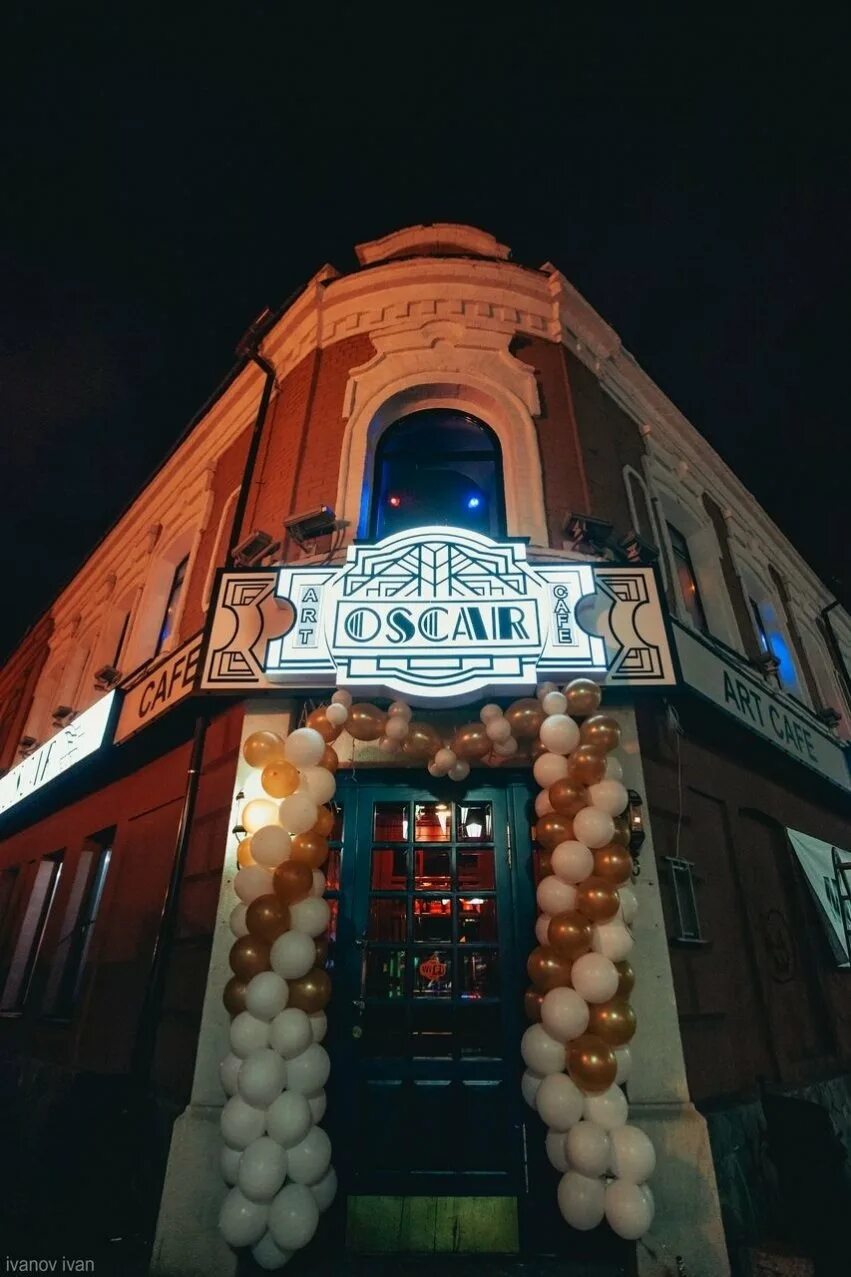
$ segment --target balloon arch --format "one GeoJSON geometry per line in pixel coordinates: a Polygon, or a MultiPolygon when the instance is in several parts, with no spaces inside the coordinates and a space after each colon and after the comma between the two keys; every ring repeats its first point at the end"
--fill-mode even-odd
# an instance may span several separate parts
{"type": "Polygon", "coordinates": [[[331,1061],[323,1045],[332,986],[324,966],[330,913],[322,868],[328,858],[338,758],[331,744],[344,729],[357,741],[378,741],[380,753],[426,763],[430,774],[465,781],[472,763],[497,765],[517,754],[528,754],[539,790],[536,800],[537,945],[529,955],[525,1011],[531,1023],[520,1042],[523,1097],[545,1122],[547,1156],[561,1177],[556,1192],[562,1217],[575,1229],[590,1230],[606,1219],[619,1236],[635,1240],[650,1228],[655,1204],[646,1182],[655,1167],[654,1146],[643,1131],[629,1123],[623,1084],[629,1076],[635,1015],[627,999],[634,985],[631,924],[638,904],[629,883],[633,870],[621,764],[614,753],[621,737],[618,723],[599,711],[602,691],[592,680],[576,679],[561,691],[551,682],[505,709],[489,703],[446,744],[431,724],[415,720],[408,704],[396,700],[386,712],[341,690],[286,738],[258,730],[244,741],[243,756],[253,770],[245,786],[235,890],[239,900],[230,917],[232,976],[222,995],[231,1018],[230,1052],[220,1065],[227,1100],[222,1113],[222,1173],[230,1189],[219,1216],[222,1235],[233,1247],[248,1247],[262,1269],[277,1270],[311,1240],[337,1189],[330,1141],[322,1126],[331,1061]]]}

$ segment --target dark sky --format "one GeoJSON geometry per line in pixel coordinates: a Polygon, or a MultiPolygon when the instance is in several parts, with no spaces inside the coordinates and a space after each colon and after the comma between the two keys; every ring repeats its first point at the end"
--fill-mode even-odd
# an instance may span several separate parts
{"type": "Polygon", "coordinates": [[[848,488],[846,331],[849,276],[849,115],[843,96],[848,30],[814,25],[820,11],[753,6],[729,24],[662,7],[596,7],[594,19],[579,17],[577,5],[288,5],[243,1],[240,5],[6,4],[0,19],[0,278],[0,569],[7,587],[0,615],[0,652],[34,620],[131,497],[231,365],[235,343],[261,308],[279,303],[326,261],[349,268],[352,244],[419,221],[463,221],[489,229],[526,264],[554,261],[621,335],[627,347],[724,457],[825,578],[850,597],[845,518],[848,488]]]}

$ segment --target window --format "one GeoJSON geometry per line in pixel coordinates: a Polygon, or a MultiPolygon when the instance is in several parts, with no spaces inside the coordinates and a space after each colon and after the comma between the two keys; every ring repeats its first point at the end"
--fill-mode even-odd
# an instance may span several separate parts
{"type": "Polygon", "coordinates": [[[120,661],[128,629],[130,618],[130,611],[128,610],[124,615],[119,632],[115,650],[111,664],[114,669],[120,670],[120,661]]]}
{"type": "Polygon", "coordinates": [[[174,571],[161,626],[154,655],[158,655],[163,649],[173,632],[183,590],[189,559],[188,554],[177,565],[174,571]]]}
{"type": "Polygon", "coordinates": [[[109,834],[93,840],[81,853],[63,915],[59,938],[52,957],[44,992],[42,1011],[43,1015],[69,1019],[79,994],[90,942],[101,901],[111,857],[111,843],[114,829],[109,834]]]}
{"type": "Polygon", "coordinates": [[[374,497],[370,532],[377,540],[407,528],[429,525],[448,525],[468,528],[495,537],[503,534],[505,525],[500,444],[490,429],[475,417],[454,410],[430,409],[409,414],[389,427],[381,437],[376,453],[374,497]]]}
{"type": "Polygon", "coordinates": [[[673,857],[664,857],[670,871],[676,915],[675,932],[671,939],[683,942],[702,942],[697,906],[693,871],[694,867],[691,862],[673,857]]]}
{"type": "Polygon", "coordinates": [[[762,613],[759,605],[753,597],[749,597],[749,602],[754,620],[760,648],[765,653],[773,655],[773,651],[762,613]]]}
{"type": "Polygon", "coordinates": [[[690,620],[694,627],[704,633],[710,633],[701,597],[687,539],[673,524],[668,522],[668,529],[675,570],[679,585],[680,593],[690,620]]]}
{"type": "Polygon", "coordinates": [[[18,1012],[22,1010],[28,994],[36,961],[62,869],[62,852],[42,859],[36,870],[31,891],[23,915],[13,949],[0,999],[0,1013],[18,1012]]]}
{"type": "Polygon", "coordinates": [[[758,600],[752,594],[748,597],[760,650],[778,660],[777,678],[781,688],[800,697],[801,689],[797,668],[786,632],[777,615],[777,611],[772,603],[766,599],[758,600]]]}

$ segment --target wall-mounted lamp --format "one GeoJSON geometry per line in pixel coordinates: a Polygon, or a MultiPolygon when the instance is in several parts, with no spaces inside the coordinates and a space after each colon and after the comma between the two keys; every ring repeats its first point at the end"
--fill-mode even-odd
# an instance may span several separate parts
{"type": "Polygon", "coordinates": [[[835,731],[841,722],[841,714],[834,708],[830,706],[824,706],[817,710],[816,715],[817,719],[827,727],[830,731],[835,731]]]}
{"type": "Polygon", "coordinates": [[[570,513],[565,517],[564,536],[574,550],[583,550],[596,554],[602,554],[607,547],[613,528],[612,523],[581,513],[570,513]]]}
{"type": "Polygon", "coordinates": [[[617,544],[619,554],[625,562],[633,564],[650,564],[658,560],[659,550],[655,545],[641,537],[636,531],[630,530],[617,544]]]}
{"type": "Polygon", "coordinates": [[[764,651],[753,662],[765,676],[771,676],[778,677],[780,668],[780,660],[770,651],[764,651]]]}
{"type": "Polygon", "coordinates": [[[627,816],[630,834],[629,849],[632,855],[637,858],[646,837],[643,819],[643,800],[636,790],[628,789],[628,801],[627,816]]]}
{"type": "Polygon", "coordinates": [[[336,518],[334,511],[330,507],[322,506],[317,509],[293,516],[283,521],[283,526],[287,534],[300,546],[313,541],[322,536],[329,535],[340,528],[340,523],[336,518]]]}

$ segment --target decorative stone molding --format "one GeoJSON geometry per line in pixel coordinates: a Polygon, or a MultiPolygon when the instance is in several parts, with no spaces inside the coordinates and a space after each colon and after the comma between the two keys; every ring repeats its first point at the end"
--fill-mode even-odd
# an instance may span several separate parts
{"type": "Polygon", "coordinates": [[[440,255],[441,250],[462,254],[508,260],[510,249],[496,240],[492,235],[478,228],[461,224],[443,223],[409,226],[378,239],[355,245],[355,252],[358,260],[364,267],[403,256],[411,256],[425,252],[429,255],[440,255]]]}

